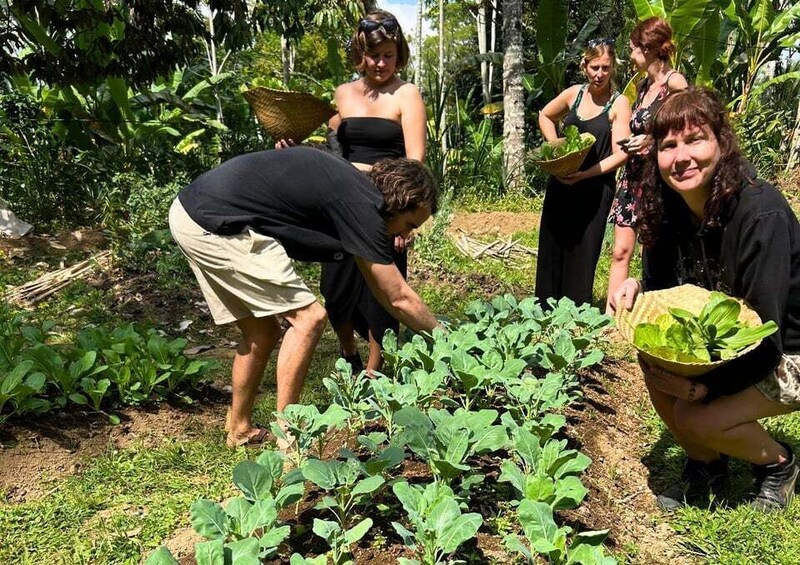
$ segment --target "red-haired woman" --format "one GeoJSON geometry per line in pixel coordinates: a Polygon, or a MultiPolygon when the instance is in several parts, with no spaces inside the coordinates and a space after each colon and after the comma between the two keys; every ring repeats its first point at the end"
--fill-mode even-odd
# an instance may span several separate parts
{"type": "Polygon", "coordinates": [[[686,79],[672,67],[670,61],[675,49],[672,39],[672,30],[668,22],[662,18],[652,17],[639,23],[631,33],[629,46],[631,61],[637,71],[646,71],[647,75],[637,86],[637,96],[632,108],[630,128],[633,135],[621,147],[629,156],[619,183],[608,220],[614,224],[614,246],[609,276],[608,297],[628,277],[629,267],[635,246],[635,227],[638,219],[637,202],[641,189],[641,179],[644,162],[652,141],[647,134],[653,116],[660,105],[670,94],[685,89],[688,85],[686,79]]]}
{"type": "Polygon", "coordinates": [[[793,497],[798,468],[791,445],[773,440],[757,420],[800,410],[800,223],[778,189],[756,177],[753,167],[741,156],[723,104],[711,90],[692,88],[670,96],[655,115],[651,130],[655,149],[647,156],[640,205],[639,238],[643,246],[644,280],[626,279],[612,295],[611,308],[631,308],[640,290],[667,288],[688,282],[746,300],[764,321],[773,320],[780,330],[762,341],[756,349],[697,379],[680,378],[640,360],[653,406],[688,456],[681,480],[658,497],[659,506],[670,511],[687,502],[702,502],[710,491],[718,493],[728,478],[728,456],[752,463],[756,482],[752,507],[767,511],[785,508],[793,497]]]}

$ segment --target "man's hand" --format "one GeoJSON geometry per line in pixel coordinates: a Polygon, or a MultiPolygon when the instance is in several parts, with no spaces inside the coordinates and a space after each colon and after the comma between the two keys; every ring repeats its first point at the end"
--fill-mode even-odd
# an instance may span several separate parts
{"type": "Polygon", "coordinates": [[[399,253],[411,248],[416,237],[416,234],[412,232],[407,238],[400,236],[395,236],[394,241],[394,247],[395,251],[399,253]]]}
{"type": "Polygon", "coordinates": [[[279,139],[275,144],[275,149],[284,149],[290,147],[296,146],[296,143],[291,139],[285,140],[287,139],[279,139]]]}

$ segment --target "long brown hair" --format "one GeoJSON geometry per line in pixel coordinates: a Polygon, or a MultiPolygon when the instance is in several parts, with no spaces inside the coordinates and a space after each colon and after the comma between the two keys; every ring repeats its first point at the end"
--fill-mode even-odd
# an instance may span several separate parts
{"type": "Polygon", "coordinates": [[[656,240],[665,215],[665,209],[670,202],[675,202],[674,193],[661,176],[658,167],[658,150],[661,142],[669,133],[683,131],[686,126],[707,127],[716,138],[720,151],[720,158],[712,179],[711,194],[704,206],[702,222],[704,227],[712,228],[721,226],[728,204],[739,195],[747,178],[742,166],[743,162],[735,134],[727,118],[727,112],[719,96],[710,89],[690,86],[686,90],[673,94],[660,106],[653,119],[650,132],[654,143],[645,163],[639,213],[639,241],[646,246],[652,245],[656,240]]]}

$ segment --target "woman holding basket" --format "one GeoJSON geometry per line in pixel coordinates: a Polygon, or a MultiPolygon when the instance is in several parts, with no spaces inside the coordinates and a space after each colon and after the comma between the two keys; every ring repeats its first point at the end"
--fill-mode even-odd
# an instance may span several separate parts
{"type": "Polygon", "coordinates": [[[753,167],[741,156],[723,104],[711,90],[692,88],[668,97],[654,117],[651,132],[654,146],[645,163],[640,208],[639,239],[643,246],[644,280],[626,279],[612,294],[610,307],[631,309],[639,292],[690,283],[743,299],[764,321],[773,320],[780,328],[754,350],[696,379],[680,378],[640,360],[650,397],[659,415],[688,456],[681,480],[658,497],[658,505],[667,510],[704,499],[710,492],[719,493],[728,478],[728,456],[753,464],[755,494],[750,506],[765,511],[784,509],[793,497],[798,468],[791,445],[772,439],[757,420],[800,409],[800,223],[778,189],[756,177],[753,167]]]}
{"type": "MultiPolygon", "coordinates": [[[[362,75],[358,80],[340,85],[333,96],[339,113],[329,121],[329,128],[336,134],[334,143],[348,161],[361,170],[367,172],[381,159],[405,157],[423,162],[425,153],[427,110],[416,86],[401,79],[397,74],[409,61],[410,51],[396,16],[384,11],[373,11],[361,20],[351,39],[351,56],[356,68],[362,75]]],[[[398,332],[399,324],[374,298],[354,261],[345,259],[339,263],[323,263],[320,285],[328,315],[340,342],[342,355],[351,365],[355,372],[365,367],[357,350],[354,331],[369,341],[369,355],[366,368],[370,373],[382,367],[382,338],[388,329],[398,332]]],[[[407,273],[407,249],[413,237],[408,239],[397,237],[393,243],[392,258],[404,277],[407,273]]],[[[275,148],[280,148],[294,143],[280,140],[275,148]]]]}
{"type": "Polygon", "coordinates": [[[588,42],[580,65],[589,82],[568,88],[545,106],[539,114],[539,126],[545,141],[552,142],[558,138],[557,125],[561,119],[563,128],[574,124],[579,131],[593,134],[596,141],[578,171],[561,178],[551,177],[546,190],[540,226],[535,295],[540,299],[568,297],[579,304],[591,301],[595,270],[600,253],[614,186],[614,171],[623,164],[627,156],[619,147],[618,142],[629,136],[630,105],[625,97],[614,91],[612,78],[617,66],[613,39],[599,39],[588,42]]]}

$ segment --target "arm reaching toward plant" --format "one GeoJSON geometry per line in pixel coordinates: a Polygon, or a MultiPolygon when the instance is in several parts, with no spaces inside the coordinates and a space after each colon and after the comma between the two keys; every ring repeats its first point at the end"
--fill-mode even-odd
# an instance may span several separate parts
{"type": "Polygon", "coordinates": [[[394,264],[384,265],[368,261],[359,257],[354,258],[366,281],[379,303],[397,319],[405,325],[416,331],[429,331],[440,325],[433,314],[416,293],[406,282],[394,264]]]}

